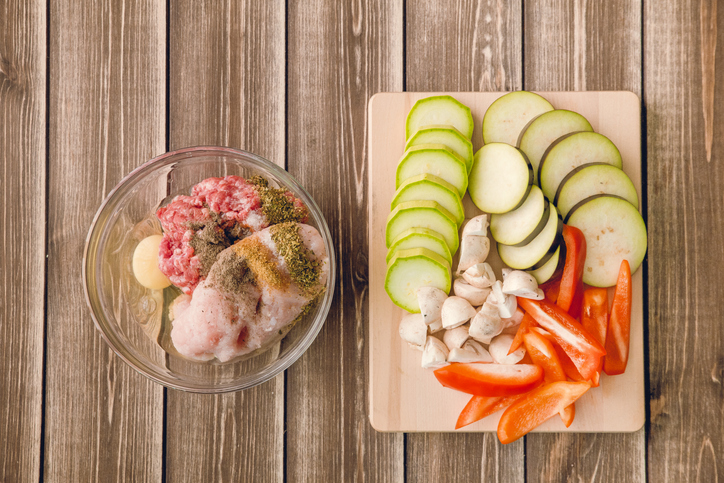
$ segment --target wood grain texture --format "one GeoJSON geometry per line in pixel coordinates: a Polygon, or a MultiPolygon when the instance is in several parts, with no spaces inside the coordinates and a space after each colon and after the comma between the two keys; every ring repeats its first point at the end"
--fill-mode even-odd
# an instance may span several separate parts
{"type": "Polygon", "coordinates": [[[305,2],[289,2],[288,33],[288,169],[316,199],[330,227],[339,261],[335,301],[325,324],[316,340],[302,358],[287,371],[287,401],[286,464],[288,481],[401,481],[404,477],[403,435],[376,433],[368,423],[366,407],[368,287],[367,260],[367,100],[374,92],[402,90],[402,2],[382,0],[367,2],[320,0],[305,2]]]}
{"type": "Polygon", "coordinates": [[[724,234],[721,216],[724,186],[724,112],[716,107],[724,104],[724,37],[724,12],[716,1],[682,1],[660,3],[644,2],[644,96],[647,112],[646,121],[648,134],[649,258],[650,423],[648,446],[648,476],[650,481],[724,481],[724,327],[720,321],[724,310],[724,287],[718,282],[724,263],[724,253],[720,241],[724,234]]]}
{"type": "Polygon", "coordinates": [[[164,149],[165,59],[165,2],[142,1],[134,2],[50,3],[50,17],[49,196],[48,231],[47,332],[44,478],[49,481],[162,481],[163,389],[135,372],[111,351],[94,326],[86,306],[81,277],[81,263],[86,234],[101,201],[123,176],[164,149]]]}
{"type": "MultiPolygon", "coordinates": [[[[169,134],[170,150],[196,145],[223,145],[249,150],[284,166],[284,49],[285,7],[283,1],[262,2],[250,1],[198,2],[190,0],[170,3],[169,134]]],[[[167,477],[171,481],[283,481],[284,376],[280,375],[263,385],[237,393],[215,396],[169,391],[167,409],[167,477]]]]}
{"type": "MultiPolygon", "coordinates": [[[[548,0],[544,1],[526,1],[525,6],[525,49],[524,54],[525,88],[535,90],[629,90],[641,95],[641,2],[636,0],[621,0],[606,2],[548,0]]],[[[529,481],[644,481],[646,472],[645,449],[645,429],[634,433],[614,434],[568,434],[554,435],[532,434],[526,437],[526,473],[529,481]]],[[[642,205],[645,211],[645,200],[642,205]]]]}
{"type": "Polygon", "coordinates": [[[0,478],[9,481],[38,481],[40,472],[42,400],[45,266],[46,170],[45,118],[46,114],[46,11],[44,1],[5,1],[0,8],[0,158],[3,168],[0,184],[0,229],[2,236],[0,249],[0,373],[0,432],[0,478]]]}
{"type": "MultiPolygon", "coordinates": [[[[426,0],[406,3],[406,91],[491,91],[514,90],[522,88],[522,14],[520,1],[507,2],[500,0],[458,0],[453,3],[426,0]]],[[[460,435],[450,434],[424,435],[411,434],[406,436],[407,448],[407,476],[410,481],[432,481],[438,477],[436,462],[444,461],[454,481],[471,481],[475,480],[512,482],[524,480],[523,441],[504,446],[499,445],[495,434],[460,435]]]]}

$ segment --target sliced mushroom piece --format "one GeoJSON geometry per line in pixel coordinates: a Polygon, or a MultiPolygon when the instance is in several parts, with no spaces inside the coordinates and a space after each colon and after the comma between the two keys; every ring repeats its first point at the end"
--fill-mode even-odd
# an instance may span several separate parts
{"type": "Polygon", "coordinates": [[[492,286],[496,281],[496,276],[490,264],[486,263],[478,263],[468,268],[462,275],[463,279],[472,286],[479,288],[487,288],[492,286]]]}
{"type": "Polygon", "coordinates": [[[501,332],[503,328],[503,324],[497,307],[487,301],[478,313],[472,318],[469,329],[469,336],[482,343],[489,344],[493,338],[501,332]]]}
{"type": "Polygon", "coordinates": [[[464,325],[457,327],[446,331],[443,336],[443,341],[449,350],[462,347],[464,343],[468,340],[469,336],[468,331],[468,327],[464,325]]]}
{"type": "Polygon", "coordinates": [[[539,288],[536,280],[533,276],[526,272],[518,270],[514,270],[504,276],[504,281],[502,289],[503,293],[520,297],[538,300],[542,300],[545,296],[543,291],[539,288]]]}
{"type": "Polygon", "coordinates": [[[455,295],[464,298],[474,306],[480,306],[484,303],[491,291],[491,288],[481,288],[472,286],[462,278],[456,278],[453,283],[453,291],[455,295]]]}
{"type": "Polygon", "coordinates": [[[521,323],[523,318],[525,314],[523,310],[519,307],[517,307],[511,318],[504,318],[503,321],[505,329],[512,327],[517,327],[521,323]]]}
{"type": "Polygon", "coordinates": [[[505,280],[506,276],[514,270],[508,267],[505,267],[501,269],[503,280],[505,280]]]}
{"type": "Polygon", "coordinates": [[[442,320],[441,319],[436,321],[429,325],[428,326],[430,334],[434,334],[442,330],[443,330],[442,320]]]}
{"type": "Polygon", "coordinates": [[[525,348],[521,347],[509,355],[508,352],[515,336],[508,334],[500,334],[492,339],[488,349],[490,354],[495,362],[499,364],[516,364],[522,360],[525,355],[525,348]]]}
{"type": "Polygon", "coordinates": [[[400,337],[405,341],[414,346],[421,348],[425,344],[427,337],[427,325],[424,323],[422,314],[412,313],[406,313],[400,321],[399,330],[400,337]]]}
{"type": "Polygon", "coordinates": [[[489,253],[490,247],[490,241],[487,236],[465,235],[461,238],[460,249],[460,256],[458,266],[456,273],[458,275],[462,273],[472,266],[485,261],[489,253]]]}
{"type": "Polygon", "coordinates": [[[490,302],[496,305],[498,308],[501,318],[511,318],[515,312],[517,307],[517,298],[513,295],[507,295],[502,292],[502,281],[496,281],[492,287],[492,291],[486,303],[490,302]]]}
{"type": "Polygon", "coordinates": [[[478,236],[487,237],[487,230],[489,225],[488,218],[488,214],[482,214],[477,216],[470,219],[465,225],[462,232],[462,237],[469,236],[478,236]]]}
{"type": "Polygon", "coordinates": [[[444,291],[438,288],[430,286],[426,286],[418,288],[416,294],[423,318],[426,325],[430,325],[440,320],[441,318],[441,311],[443,303],[448,296],[444,291]]]}
{"type": "Polygon", "coordinates": [[[456,348],[451,350],[448,356],[448,362],[475,362],[492,363],[493,361],[492,357],[490,354],[481,344],[474,340],[469,340],[460,348],[456,348]]]}
{"type": "Polygon", "coordinates": [[[421,364],[422,368],[436,369],[444,366],[448,364],[447,359],[449,353],[448,349],[443,342],[436,338],[428,335],[423,352],[421,364]]]}
{"type": "Polygon", "coordinates": [[[443,304],[442,311],[442,324],[445,329],[451,329],[462,325],[475,316],[475,310],[471,304],[464,298],[456,296],[452,296],[447,298],[443,304]]]}

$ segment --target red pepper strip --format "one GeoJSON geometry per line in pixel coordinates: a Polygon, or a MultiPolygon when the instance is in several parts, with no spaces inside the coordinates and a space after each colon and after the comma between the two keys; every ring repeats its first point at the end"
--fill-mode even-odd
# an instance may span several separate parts
{"type": "Polygon", "coordinates": [[[460,414],[456,424],[455,429],[459,429],[463,427],[478,421],[508,406],[524,395],[514,395],[516,396],[496,397],[472,396],[470,400],[460,414]]]}
{"type": "Polygon", "coordinates": [[[556,280],[551,280],[540,285],[539,287],[545,294],[546,298],[548,298],[552,303],[556,303],[559,294],[561,281],[560,279],[554,279],[556,280]]]}
{"type": "Polygon", "coordinates": [[[559,412],[561,418],[564,424],[567,428],[571,426],[575,417],[575,405],[576,404],[572,403],[559,412]]]}
{"type": "MultiPolygon", "coordinates": [[[[584,329],[588,331],[601,345],[605,347],[606,335],[608,323],[608,291],[604,288],[588,288],[584,291],[583,300],[583,308],[581,316],[581,323],[584,329]]],[[[600,373],[603,368],[603,358],[600,358],[599,365],[596,375],[592,379],[593,386],[598,388],[600,373]]]]}
{"type": "Polygon", "coordinates": [[[528,332],[531,327],[538,326],[535,320],[533,317],[526,313],[523,318],[516,333],[513,340],[508,354],[511,354],[519,348],[523,343],[523,338],[524,334],[528,332]]]}
{"type": "Polygon", "coordinates": [[[502,415],[497,430],[498,437],[502,444],[507,444],[520,438],[551,417],[572,404],[586,392],[592,386],[587,382],[568,382],[560,381],[547,384],[531,391],[510,406],[502,415]]]}
{"type": "Polygon", "coordinates": [[[534,331],[542,335],[552,342],[560,361],[566,376],[574,381],[579,382],[585,381],[585,380],[578,371],[575,365],[566,353],[558,344],[552,335],[544,329],[540,328],[534,328],[530,331],[534,331]]]}
{"type": "Polygon", "coordinates": [[[608,323],[608,291],[604,288],[588,288],[583,295],[583,308],[581,316],[581,324],[585,330],[591,334],[601,345],[605,347],[606,335],[608,323]]]}
{"type": "Polygon", "coordinates": [[[632,287],[630,267],[628,261],[624,259],[621,264],[610,315],[606,343],[607,354],[604,363],[604,371],[609,375],[615,375],[624,373],[627,365],[629,351],[630,325],[632,298],[632,287]]]}
{"type": "Polygon", "coordinates": [[[566,258],[560,285],[560,289],[556,303],[563,310],[569,313],[574,319],[580,316],[583,294],[583,286],[582,277],[586,256],[586,240],[581,230],[572,226],[564,225],[562,233],[566,248],[566,258]]]}
{"type": "Polygon", "coordinates": [[[534,318],[545,329],[550,333],[561,347],[569,356],[584,379],[589,380],[598,367],[600,357],[606,353],[603,347],[574,319],[559,307],[544,299],[539,301],[519,298],[518,302],[524,310],[534,318]]]}
{"type": "MultiPolygon", "coordinates": [[[[535,331],[531,331],[524,335],[524,342],[527,352],[531,357],[534,363],[542,367],[544,372],[544,382],[566,381],[566,375],[562,366],[560,359],[552,342],[547,339],[542,335],[535,331]]],[[[575,408],[565,408],[560,414],[565,426],[569,427],[572,422],[575,415],[575,408]]]]}
{"type": "Polygon", "coordinates": [[[526,350],[535,364],[540,366],[544,372],[544,382],[566,381],[566,375],[564,371],[559,358],[552,343],[536,331],[530,331],[523,336],[526,350]]]}
{"type": "Polygon", "coordinates": [[[524,393],[538,386],[543,381],[543,370],[536,365],[524,364],[511,365],[483,363],[454,363],[434,371],[435,376],[443,386],[458,390],[469,394],[483,396],[510,396],[524,393]]]}

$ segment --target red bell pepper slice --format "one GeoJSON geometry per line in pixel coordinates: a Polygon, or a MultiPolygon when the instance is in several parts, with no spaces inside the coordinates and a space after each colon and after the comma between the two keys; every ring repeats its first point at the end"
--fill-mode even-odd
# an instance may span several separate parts
{"type": "Polygon", "coordinates": [[[564,371],[567,377],[574,381],[579,382],[586,381],[581,375],[573,362],[563,349],[558,344],[552,335],[544,329],[537,327],[535,327],[530,330],[535,331],[552,342],[560,361],[564,371]]]}
{"type": "Polygon", "coordinates": [[[566,380],[566,376],[557,353],[552,343],[536,331],[530,331],[523,336],[526,350],[535,364],[540,366],[544,372],[544,381],[549,382],[562,381],[566,380]]]}
{"type": "MultiPolygon", "coordinates": [[[[531,331],[524,335],[524,342],[527,352],[531,357],[534,363],[542,367],[544,372],[544,382],[566,381],[566,374],[562,366],[560,359],[552,342],[536,331],[531,331]]],[[[568,407],[560,412],[561,417],[566,427],[570,426],[575,416],[575,407],[568,407]]]]}
{"type": "Polygon", "coordinates": [[[575,403],[572,403],[559,412],[561,418],[564,424],[567,428],[571,426],[575,417],[575,403]]]}
{"type": "Polygon", "coordinates": [[[493,397],[498,396],[510,396],[524,393],[538,386],[543,381],[543,371],[539,366],[528,364],[519,364],[513,365],[482,363],[454,363],[434,371],[435,376],[443,386],[458,390],[473,395],[493,397]]]}
{"type": "Polygon", "coordinates": [[[605,347],[607,352],[604,362],[604,371],[609,375],[615,375],[624,373],[627,365],[629,350],[630,328],[632,297],[632,287],[630,267],[628,261],[624,259],[621,264],[611,310],[605,347]]]}
{"type": "Polygon", "coordinates": [[[581,316],[581,324],[585,330],[591,334],[596,339],[598,343],[605,347],[606,335],[608,323],[608,291],[604,288],[590,288],[584,291],[583,298],[583,308],[581,316]]]}
{"type": "Polygon", "coordinates": [[[562,233],[566,248],[566,258],[560,285],[560,289],[556,303],[563,310],[567,312],[574,318],[578,318],[581,312],[583,293],[584,289],[583,284],[582,277],[586,256],[586,241],[582,231],[577,228],[572,226],[564,225],[562,233]]]}
{"type": "Polygon", "coordinates": [[[455,429],[459,429],[463,427],[478,421],[508,406],[524,395],[514,395],[516,396],[496,397],[472,396],[470,400],[462,411],[456,423],[455,429]]]}
{"type": "MultiPolygon", "coordinates": [[[[590,333],[601,345],[605,347],[606,335],[608,323],[608,291],[604,288],[589,288],[585,290],[583,297],[583,307],[581,317],[581,323],[584,329],[590,333]]],[[[599,384],[600,373],[603,368],[603,358],[600,358],[599,365],[596,375],[592,379],[593,386],[598,388],[599,384]]]]}
{"type": "Polygon", "coordinates": [[[569,356],[584,379],[589,380],[598,367],[600,357],[606,353],[603,347],[587,332],[583,328],[581,324],[557,306],[544,299],[539,301],[519,298],[518,302],[524,310],[534,318],[538,324],[549,332],[561,347],[569,356]]]}
{"type": "Polygon", "coordinates": [[[539,288],[544,292],[547,299],[549,299],[552,303],[556,303],[559,293],[560,289],[561,281],[560,279],[553,279],[555,280],[550,280],[540,285],[539,288]]]}
{"type": "Polygon", "coordinates": [[[498,437],[502,444],[507,444],[517,440],[548,419],[572,404],[586,392],[592,386],[587,382],[574,382],[560,381],[544,385],[530,392],[507,408],[501,417],[497,430],[498,437]]]}
{"type": "Polygon", "coordinates": [[[528,314],[525,314],[514,337],[508,354],[511,354],[519,348],[523,343],[523,338],[524,334],[528,332],[531,327],[538,326],[534,318],[528,314]]]}

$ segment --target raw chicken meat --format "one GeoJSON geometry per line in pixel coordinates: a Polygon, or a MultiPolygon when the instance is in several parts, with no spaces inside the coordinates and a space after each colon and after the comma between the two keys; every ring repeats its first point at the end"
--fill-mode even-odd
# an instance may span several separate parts
{"type": "Polygon", "coordinates": [[[324,291],[328,275],[328,257],[319,231],[308,225],[290,222],[263,229],[222,251],[206,278],[194,289],[190,302],[176,303],[171,338],[177,351],[187,358],[205,361],[215,358],[223,362],[254,351],[287,331],[296,320],[305,313],[324,291]]]}

